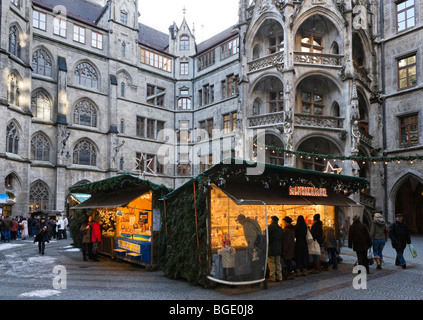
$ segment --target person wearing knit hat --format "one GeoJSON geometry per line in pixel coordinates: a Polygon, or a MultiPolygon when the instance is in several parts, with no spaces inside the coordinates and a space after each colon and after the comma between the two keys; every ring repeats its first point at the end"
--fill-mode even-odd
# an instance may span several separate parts
{"type": "Polygon", "coordinates": [[[373,251],[374,259],[376,263],[376,269],[382,269],[383,257],[383,249],[387,240],[388,232],[387,225],[381,213],[375,213],[373,219],[372,224],[370,228],[370,234],[372,238],[373,244],[373,251]]]}

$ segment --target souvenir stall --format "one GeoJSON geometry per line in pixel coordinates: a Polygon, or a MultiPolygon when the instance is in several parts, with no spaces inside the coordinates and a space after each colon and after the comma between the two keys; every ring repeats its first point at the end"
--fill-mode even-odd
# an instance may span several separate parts
{"type": "Polygon", "coordinates": [[[90,215],[99,222],[102,233],[102,239],[99,252],[117,259],[125,260],[147,266],[156,266],[158,257],[157,249],[159,238],[159,224],[160,214],[157,200],[170,191],[165,186],[156,184],[129,174],[125,174],[99,181],[70,187],[71,194],[91,194],[88,199],[71,208],[74,212],[78,212],[80,219],[90,215]]]}
{"type": "Polygon", "coordinates": [[[265,278],[267,255],[267,226],[271,216],[278,216],[281,222],[285,216],[291,217],[294,225],[298,216],[302,215],[310,226],[315,214],[319,214],[324,225],[338,229],[337,222],[340,209],[357,213],[363,210],[362,206],[350,199],[349,195],[367,187],[367,179],[267,164],[263,164],[264,172],[258,175],[247,175],[247,169],[252,165],[242,160],[232,159],[230,163],[226,161],[214,166],[161,199],[161,217],[166,239],[166,253],[163,257],[161,266],[169,277],[183,277],[193,283],[205,285],[210,281],[235,285],[249,284],[263,282],[265,278]]]}

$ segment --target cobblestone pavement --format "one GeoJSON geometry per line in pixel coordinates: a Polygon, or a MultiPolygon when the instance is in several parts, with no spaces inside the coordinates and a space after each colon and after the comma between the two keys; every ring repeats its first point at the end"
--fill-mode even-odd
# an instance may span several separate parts
{"type": "Polygon", "coordinates": [[[353,282],[358,275],[352,272],[356,260],[353,250],[343,247],[342,254],[343,261],[339,265],[339,269],[326,271],[276,283],[269,283],[267,289],[242,286],[237,287],[221,285],[209,288],[191,285],[183,280],[174,280],[166,278],[161,271],[148,271],[143,267],[124,262],[118,262],[102,256],[98,262],[83,262],[80,250],[70,247],[71,239],[58,241],[54,240],[47,244],[45,256],[38,255],[38,247],[29,240],[19,240],[8,243],[0,243],[0,300],[145,300],[266,300],[414,300],[423,300],[423,235],[412,235],[412,241],[418,252],[418,257],[413,259],[407,248],[405,252],[407,263],[407,270],[394,265],[395,253],[389,241],[384,248],[384,264],[382,270],[376,270],[375,265],[371,265],[371,273],[367,276],[366,289],[354,289],[353,282]],[[66,289],[54,289],[55,268],[62,265],[66,271],[66,289]]]}

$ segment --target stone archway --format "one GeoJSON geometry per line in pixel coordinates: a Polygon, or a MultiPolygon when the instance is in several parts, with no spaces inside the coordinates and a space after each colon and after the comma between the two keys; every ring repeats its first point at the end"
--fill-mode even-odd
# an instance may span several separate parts
{"type": "Polygon", "coordinates": [[[399,185],[396,192],[394,199],[394,213],[402,213],[411,233],[423,233],[423,181],[416,176],[412,174],[408,174],[399,181],[399,185]]]}

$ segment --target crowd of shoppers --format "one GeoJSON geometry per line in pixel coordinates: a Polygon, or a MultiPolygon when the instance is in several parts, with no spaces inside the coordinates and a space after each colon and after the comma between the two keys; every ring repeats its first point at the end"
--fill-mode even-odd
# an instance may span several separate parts
{"type": "MultiPolygon", "coordinates": [[[[289,216],[283,217],[281,227],[276,216],[272,216],[268,229],[269,237],[269,244],[267,265],[269,270],[268,281],[275,281],[290,280],[300,276],[305,276],[309,273],[318,273],[324,270],[328,270],[331,264],[334,271],[338,269],[339,255],[339,244],[333,227],[323,225],[319,214],[315,214],[311,227],[307,225],[303,216],[298,216],[295,226],[289,216]],[[311,242],[317,242],[320,248],[320,255],[310,249],[311,242]],[[307,233],[311,234],[310,240],[307,233]]],[[[356,253],[357,260],[356,264],[363,266],[368,274],[370,270],[370,261],[374,260],[377,270],[382,269],[383,259],[383,249],[389,238],[397,254],[395,264],[406,269],[406,264],[403,253],[406,246],[411,244],[410,234],[402,214],[397,213],[394,222],[388,225],[381,213],[375,213],[371,224],[370,229],[363,223],[358,215],[353,217],[353,222],[347,229],[348,246],[356,253]]]]}

